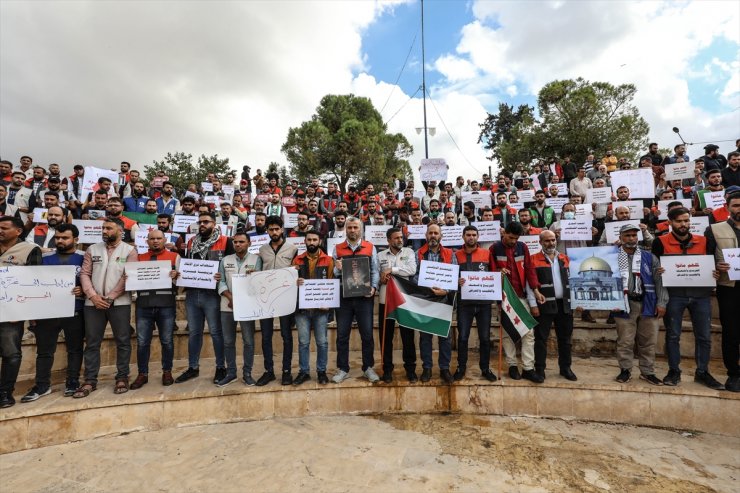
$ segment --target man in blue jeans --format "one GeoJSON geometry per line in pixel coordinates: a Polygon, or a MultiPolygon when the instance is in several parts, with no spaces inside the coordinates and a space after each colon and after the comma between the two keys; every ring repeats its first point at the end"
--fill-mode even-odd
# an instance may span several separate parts
{"type": "MultiPolygon", "coordinates": [[[[294,381],[293,385],[299,385],[310,380],[310,332],[313,327],[317,351],[317,359],[316,363],[318,383],[322,385],[328,383],[326,371],[328,356],[327,327],[329,312],[328,308],[298,309],[295,315],[299,345],[299,372],[294,381]]],[[[306,279],[333,279],[334,263],[332,257],[323,252],[320,248],[322,240],[321,233],[315,230],[309,230],[305,236],[306,252],[296,257],[293,263],[298,270],[297,285],[302,286],[306,279]]]]}
{"type": "MultiPolygon", "coordinates": [[[[694,380],[712,389],[718,390],[724,387],[708,372],[708,366],[711,348],[711,303],[710,298],[713,288],[692,286],[668,287],[669,299],[666,311],[666,350],[669,366],[669,372],[663,380],[663,385],[676,386],[681,381],[680,358],[680,340],[684,310],[688,309],[691,317],[695,339],[695,348],[696,370],[694,380]]],[[[652,247],[652,253],[657,257],[676,255],[707,255],[707,242],[705,236],[693,235],[689,232],[690,224],[690,214],[688,209],[680,207],[669,210],[668,217],[672,230],[655,241],[652,247]]],[[[719,279],[719,273],[714,271],[715,279],[719,279]]]]}
{"type": "MultiPolygon", "coordinates": [[[[138,373],[137,377],[130,387],[133,391],[148,383],[148,368],[153,330],[156,323],[161,344],[162,370],[162,385],[168,386],[173,384],[172,370],[174,350],[173,337],[176,313],[176,289],[174,285],[167,289],[145,290],[138,291],[136,306],[137,344],[137,361],[138,373]]],[[[166,239],[162,231],[155,229],[148,232],[147,243],[150,250],[139,255],[139,262],[154,261],[166,261],[170,263],[171,269],[169,276],[174,283],[178,276],[177,268],[181,259],[178,254],[165,249],[166,239]]]]}

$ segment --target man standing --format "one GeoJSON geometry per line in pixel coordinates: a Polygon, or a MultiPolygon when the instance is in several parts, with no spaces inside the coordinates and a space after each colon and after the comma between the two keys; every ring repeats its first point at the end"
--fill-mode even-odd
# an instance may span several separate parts
{"type": "MultiPolygon", "coordinates": [[[[695,357],[697,367],[694,380],[712,389],[720,389],[724,387],[707,371],[711,349],[711,303],[710,298],[713,287],[677,286],[668,288],[669,299],[666,310],[666,350],[669,366],[669,372],[663,380],[664,385],[675,386],[681,381],[680,358],[680,340],[684,310],[688,308],[692,319],[695,342],[695,357]]],[[[658,258],[664,255],[707,255],[706,237],[689,233],[690,214],[688,209],[681,207],[672,210],[667,214],[673,231],[660,237],[653,243],[652,252],[658,258]]]]}
{"type": "Polygon", "coordinates": [[[660,320],[665,314],[668,301],[668,292],[662,285],[660,261],[655,255],[642,249],[638,244],[638,227],[632,223],[620,227],[620,247],[618,255],[618,262],[628,309],[623,311],[616,310],[615,317],[617,333],[617,357],[621,373],[615,378],[618,383],[625,383],[630,380],[634,356],[633,350],[636,339],[640,373],[640,378],[653,385],[661,385],[661,380],[656,377],[654,366],[656,345],[660,320]]]}
{"type": "Polygon", "coordinates": [[[583,202],[585,202],[587,194],[587,190],[593,188],[593,185],[590,179],[585,176],[585,170],[583,167],[579,167],[577,171],[577,175],[569,184],[569,190],[571,196],[580,196],[583,202]]]}
{"type": "MultiPolygon", "coordinates": [[[[465,377],[468,355],[468,343],[473,320],[475,318],[479,340],[479,364],[483,378],[491,382],[496,381],[497,377],[490,369],[490,349],[491,301],[465,300],[460,299],[458,307],[458,366],[453,377],[455,381],[460,381],[465,377]]],[[[463,248],[455,252],[455,257],[461,271],[489,272],[495,270],[490,251],[480,247],[478,243],[478,231],[475,226],[469,225],[463,229],[463,248]]],[[[465,279],[461,277],[458,282],[461,287],[464,283],[465,279]]]]}
{"type": "MultiPolygon", "coordinates": [[[[327,327],[330,310],[323,308],[316,308],[312,309],[298,309],[295,315],[296,324],[298,332],[299,352],[299,372],[292,384],[299,385],[310,380],[310,334],[312,327],[317,350],[316,364],[318,383],[323,385],[329,382],[326,372],[328,357],[327,327]]],[[[334,275],[334,263],[333,258],[322,251],[320,247],[322,240],[321,234],[317,231],[311,230],[305,235],[306,251],[294,259],[293,264],[298,270],[298,286],[303,285],[306,279],[332,279],[334,275]]]]}
{"type": "MultiPolygon", "coordinates": [[[[389,228],[386,233],[388,248],[378,253],[378,258],[380,271],[379,316],[380,321],[385,315],[386,286],[391,276],[395,275],[407,280],[416,273],[416,257],[414,251],[409,248],[403,247],[403,232],[397,228],[389,228]]],[[[415,371],[416,361],[415,334],[413,330],[399,325],[403,351],[402,356],[408,381],[412,384],[419,380],[415,371]]],[[[391,383],[393,379],[393,341],[395,329],[395,320],[385,318],[383,329],[383,373],[382,380],[386,383],[391,383]]]]}
{"type": "Polygon", "coordinates": [[[372,243],[362,240],[362,221],[358,218],[353,216],[348,218],[345,224],[346,240],[336,245],[333,256],[335,261],[334,275],[338,277],[342,275],[342,258],[368,258],[370,267],[370,282],[371,290],[369,295],[356,297],[345,297],[343,292],[340,298],[340,307],[336,310],[337,322],[337,372],[331,380],[335,383],[340,383],[349,378],[349,341],[353,318],[357,321],[360,333],[362,346],[362,368],[364,376],[372,383],[378,382],[379,378],[373,368],[374,362],[373,319],[374,297],[377,291],[380,276],[379,272],[378,255],[372,243]]]}
{"type": "Polygon", "coordinates": [[[102,229],[103,242],[92,245],[86,250],[81,270],[81,286],[87,298],[84,309],[86,346],[84,352],[85,371],[83,384],[74,394],[75,399],[86,397],[96,389],[100,364],[100,348],[106,326],[110,322],[117,349],[116,360],[117,371],[114,393],[119,394],[129,391],[129,368],[131,352],[130,331],[130,321],[131,295],[125,291],[124,266],[126,262],[134,262],[138,260],[136,249],[123,241],[123,222],[116,218],[106,218],[103,222],[102,229]]]}
{"type": "Polygon", "coordinates": [[[734,151],[728,154],[728,166],[722,170],[721,175],[724,187],[736,186],[740,186],[740,152],[734,151]]]}
{"type": "MultiPolygon", "coordinates": [[[[216,289],[194,288],[187,288],[185,302],[188,325],[188,369],[175,379],[175,383],[182,383],[199,375],[199,362],[203,341],[204,322],[208,323],[216,361],[216,370],[213,380],[214,384],[225,378],[226,372],[224,357],[224,345],[220,314],[220,297],[216,289]]],[[[197,220],[198,234],[188,241],[185,258],[201,260],[219,261],[224,257],[234,253],[234,248],[231,239],[221,234],[221,229],[217,227],[215,215],[210,212],[201,212],[197,220]]],[[[217,282],[221,278],[217,275],[217,282]]]]}
{"type": "MultiPolygon", "coordinates": [[[[290,267],[297,254],[297,246],[285,241],[284,236],[283,219],[278,216],[269,216],[266,221],[268,234],[270,238],[270,242],[261,246],[259,250],[259,255],[262,260],[262,270],[272,270],[290,267]]],[[[283,341],[282,372],[281,385],[291,385],[293,381],[291,371],[293,346],[292,327],[294,320],[294,314],[279,316],[281,337],[283,341]]],[[[274,372],[272,339],[273,329],[273,318],[260,320],[265,373],[257,380],[257,386],[263,386],[276,379],[274,372]]]]}
{"type": "MultiPolygon", "coordinates": [[[[9,322],[0,322],[0,357],[1,361],[0,372],[0,408],[6,408],[14,405],[13,392],[20,368],[22,355],[21,346],[24,325],[24,321],[13,321],[9,322]]],[[[37,245],[21,241],[20,237],[23,231],[23,223],[20,218],[12,216],[1,216],[0,221],[0,266],[42,265],[42,253],[37,245]]]]}
{"type": "Polygon", "coordinates": [[[157,211],[160,214],[165,213],[170,215],[174,215],[175,211],[180,208],[180,201],[173,196],[174,192],[174,185],[169,181],[167,181],[163,184],[161,196],[156,199],[157,211]]]}
{"type": "Polygon", "coordinates": [[[137,182],[132,185],[132,190],[131,194],[123,199],[124,210],[131,212],[144,213],[146,209],[146,204],[149,199],[145,194],[145,185],[141,182],[137,182]]]}
{"type": "Polygon", "coordinates": [[[535,203],[532,208],[529,209],[532,217],[532,225],[538,228],[547,229],[552,225],[555,219],[555,214],[553,208],[546,205],[546,195],[544,190],[538,190],[535,194],[535,203]]]}
{"type": "Polygon", "coordinates": [[[499,192],[496,196],[496,206],[493,210],[493,220],[499,220],[502,228],[505,228],[509,223],[517,221],[517,211],[507,204],[507,195],[503,192],[499,192]]]}
{"type": "MultiPolygon", "coordinates": [[[[61,207],[55,206],[48,209],[46,215],[47,223],[37,223],[32,230],[26,237],[26,241],[38,245],[44,253],[52,252],[55,248],[56,230],[61,224],[64,224],[64,212],[61,207]]],[[[41,211],[35,211],[34,215],[39,215],[41,211]]],[[[42,219],[35,217],[33,219],[42,219]]]]}
{"type": "MultiPolygon", "coordinates": [[[[424,260],[449,264],[457,264],[457,259],[452,250],[441,246],[442,233],[441,228],[438,224],[429,224],[426,233],[426,242],[418,251],[416,279],[418,284],[418,272],[422,261],[424,260]]],[[[454,379],[450,372],[451,354],[451,333],[446,337],[438,336],[439,351],[438,360],[441,379],[447,384],[453,383],[454,379]]],[[[431,380],[433,362],[432,357],[432,334],[420,332],[419,337],[420,354],[422,362],[422,370],[421,381],[425,383],[431,380]]],[[[445,296],[449,294],[446,290],[435,287],[431,287],[432,292],[438,296],[445,296]]]]}
{"type": "MultiPolygon", "coordinates": [[[[131,389],[138,389],[148,382],[148,367],[150,356],[150,347],[155,323],[159,334],[161,346],[162,368],[162,385],[168,386],[173,384],[172,370],[174,353],[173,334],[175,329],[176,307],[176,289],[173,285],[170,289],[147,290],[138,291],[136,304],[137,344],[137,360],[138,374],[135,380],[131,385],[131,389]]],[[[150,230],[147,237],[148,252],[138,255],[138,262],[155,261],[168,261],[171,266],[170,277],[174,283],[178,276],[177,270],[180,260],[179,254],[165,249],[167,239],[164,233],[158,229],[150,230]]]]}
{"type": "Polygon", "coordinates": [[[532,314],[537,321],[534,332],[535,371],[545,380],[545,374],[548,342],[551,326],[555,324],[558,349],[558,363],[561,376],[571,381],[578,380],[571,368],[571,342],[573,327],[573,314],[570,307],[569,272],[569,260],[566,255],[557,251],[555,234],[548,229],[540,233],[540,243],[543,249],[531,257],[531,263],[540,286],[538,291],[527,285],[527,299],[532,314]]]}
{"type": "MultiPolygon", "coordinates": [[[[233,313],[233,301],[232,280],[234,275],[248,275],[253,272],[262,270],[262,259],[256,254],[247,253],[251,243],[249,235],[242,230],[233,235],[232,240],[235,253],[224,257],[219,264],[220,280],[218,286],[218,291],[221,296],[220,309],[224,343],[224,352],[227,370],[225,378],[216,383],[219,387],[227,385],[236,379],[237,366],[236,361],[236,322],[233,313]]],[[[252,386],[257,385],[251,374],[254,360],[254,343],[255,321],[239,321],[242,336],[243,348],[243,380],[246,386],[252,386]]]]}

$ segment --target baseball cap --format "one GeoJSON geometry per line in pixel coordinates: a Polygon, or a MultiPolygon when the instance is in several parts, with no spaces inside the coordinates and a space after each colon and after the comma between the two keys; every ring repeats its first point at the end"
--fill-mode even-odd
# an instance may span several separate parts
{"type": "Polygon", "coordinates": [[[625,232],[636,230],[640,230],[639,226],[638,226],[633,223],[634,224],[627,224],[620,227],[619,233],[621,234],[625,232]]]}

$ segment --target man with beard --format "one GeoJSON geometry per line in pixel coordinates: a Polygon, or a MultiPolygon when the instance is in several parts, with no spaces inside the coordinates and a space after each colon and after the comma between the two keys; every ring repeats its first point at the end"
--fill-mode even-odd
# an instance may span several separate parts
{"type": "MultiPolygon", "coordinates": [[[[212,382],[217,383],[226,377],[226,371],[224,357],[224,344],[221,326],[220,307],[220,297],[216,289],[198,288],[186,288],[186,297],[185,302],[189,332],[188,337],[188,369],[175,379],[175,383],[182,383],[199,376],[199,363],[203,342],[204,325],[207,320],[210,331],[216,362],[216,371],[212,382]]],[[[200,212],[198,219],[198,234],[189,239],[186,250],[186,258],[200,260],[219,261],[224,257],[235,252],[231,239],[221,234],[220,228],[217,228],[215,214],[208,212],[200,212]]],[[[218,273],[215,280],[220,281],[218,273]]]]}
{"type": "Polygon", "coordinates": [[[38,245],[44,253],[51,252],[55,250],[55,244],[56,230],[58,226],[64,223],[64,210],[60,207],[56,206],[48,209],[46,215],[47,223],[37,223],[30,234],[27,234],[26,241],[38,245]]]}
{"type": "Polygon", "coordinates": [[[503,192],[499,192],[496,196],[496,207],[492,210],[493,214],[493,220],[497,220],[500,221],[501,227],[504,228],[509,224],[516,221],[518,212],[507,204],[507,195],[503,192]]]}
{"type": "Polygon", "coordinates": [[[628,310],[614,310],[617,333],[617,356],[620,372],[616,379],[620,384],[630,381],[634,357],[633,349],[636,341],[641,379],[653,385],[662,385],[661,380],[656,377],[654,367],[656,346],[660,319],[665,315],[668,301],[668,292],[662,285],[661,267],[659,259],[651,253],[642,249],[638,244],[637,233],[640,228],[633,224],[620,227],[620,246],[618,256],[618,262],[628,310]]]}
{"type": "MultiPolygon", "coordinates": [[[[137,222],[123,215],[123,206],[120,198],[116,197],[107,198],[107,203],[106,208],[108,213],[107,217],[114,218],[120,221],[123,225],[123,241],[129,243],[133,243],[137,232],[139,231],[139,226],[137,222]]],[[[97,198],[102,194],[96,194],[97,198]]]]}
{"type": "Polygon", "coordinates": [[[279,193],[271,193],[271,201],[266,207],[265,212],[268,217],[275,216],[283,218],[284,214],[284,207],[281,202],[280,195],[279,193]]]}
{"type": "Polygon", "coordinates": [[[262,235],[267,233],[266,221],[267,217],[263,212],[256,212],[254,215],[254,224],[253,228],[249,232],[250,239],[255,236],[262,235]]]}
{"type": "MultiPolygon", "coordinates": [[[[315,342],[317,350],[316,365],[318,383],[323,385],[329,382],[326,372],[328,360],[327,326],[330,310],[322,308],[314,309],[298,309],[295,314],[295,320],[298,333],[299,353],[299,372],[294,381],[293,385],[300,385],[310,379],[310,333],[313,328],[315,342]]],[[[323,252],[320,248],[322,238],[320,234],[314,230],[310,230],[305,234],[306,252],[294,258],[293,264],[298,270],[298,286],[304,285],[305,279],[332,279],[334,275],[334,262],[332,257],[323,252]]]]}
{"type": "Polygon", "coordinates": [[[539,235],[542,231],[542,229],[532,226],[531,221],[531,211],[528,209],[520,209],[518,212],[519,223],[522,225],[523,231],[522,235],[539,235]]]}
{"type": "MultiPolygon", "coordinates": [[[[688,286],[667,287],[669,299],[667,304],[665,321],[666,331],[666,352],[670,370],[663,380],[663,385],[676,386],[681,381],[680,358],[680,338],[682,330],[683,313],[688,308],[692,321],[695,345],[696,370],[694,380],[712,389],[718,390],[724,387],[708,372],[708,365],[711,352],[711,301],[712,287],[688,286]]],[[[659,237],[652,245],[652,253],[657,257],[673,255],[707,255],[707,237],[690,234],[690,214],[688,209],[680,207],[671,210],[668,214],[672,232],[659,237]]],[[[715,271],[715,279],[719,279],[719,273],[715,271]]]]}
{"type": "MultiPolygon", "coordinates": [[[[0,322],[0,358],[2,362],[0,369],[0,408],[11,407],[16,403],[12,395],[20,368],[22,355],[21,346],[24,325],[24,321],[11,321],[9,322],[0,322]]],[[[3,216],[0,220],[0,266],[42,265],[42,253],[38,246],[22,241],[20,237],[23,231],[23,223],[19,217],[3,216]]]]}
{"type": "Polygon", "coordinates": [[[538,190],[535,194],[535,203],[530,210],[533,225],[538,228],[547,229],[552,225],[555,220],[555,213],[553,208],[546,205],[546,193],[542,190],[538,190]]]}
{"type": "Polygon", "coordinates": [[[68,209],[72,211],[76,209],[77,200],[73,193],[69,191],[61,189],[61,183],[58,177],[50,177],[47,181],[46,187],[40,190],[37,194],[33,195],[29,198],[29,209],[32,210],[44,203],[47,193],[56,194],[60,206],[68,209]]]}
{"type": "Polygon", "coordinates": [[[32,177],[27,179],[24,184],[27,188],[31,189],[33,195],[38,195],[38,192],[46,187],[47,180],[46,179],[46,171],[43,167],[39,166],[34,166],[33,171],[32,177]]]}
{"type": "MultiPolygon", "coordinates": [[[[109,197],[105,190],[100,189],[93,193],[93,203],[86,204],[82,212],[82,220],[103,219],[106,215],[106,209],[109,197]]],[[[123,209],[121,204],[121,213],[123,209]]]]}
{"type": "Polygon", "coordinates": [[[291,230],[288,236],[292,238],[297,237],[306,237],[307,233],[315,229],[309,224],[309,220],[307,212],[302,212],[297,214],[297,226],[291,230]]]}
{"type": "Polygon", "coordinates": [[[320,209],[322,214],[329,218],[331,218],[333,214],[336,210],[338,204],[342,197],[338,190],[337,191],[336,183],[330,182],[327,186],[327,192],[322,198],[320,204],[320,209]]]}
{"type": "Polygon", "coordinates": [[[124,210],[129,212],[144,213],[145,211],[146,204],[149,199],[145,194],[145,185],[141,182],[137,182],[132,185],[132,191],[130,195],[123,199],[124,210]]]}
{"type": "Polygon", "coordinates": [[[91,245],[86,251],[81,270],[81,286],[87,298],[84,309],[86,346],[84,352],[85,372],[83,385],[72,395],[76,398],[86,397],[96,389],[100,364],[100,348],[106,326],[110,323],[116,344],[116,382],[114,392],[119,395],[129,390],[129,370],[131,351],[130,333],[131,297],[130,293],[125,291],[124,267],[126,262],[138,262],[136,249],[123,241],[124,224],[119,218],[105,218],[102,227],[103,242],[91,245]]]}
{"type": "MultiPolygon", "coordinates": [[[[272,270],[290,267],[297,254],[297,246],[286,242],[284,238],[284,230],[282,217],[277,216],[269,216],[266,221],[270,242],[261,246],[259,250],[259,256],[262,261],[262,270],[272,270]]],[[[279,317],[280,329],[283,345],[282,370],[281,385],[291,385],[293,381],[291,370],[293,345],[292,328],[295,314],[290,314],[279,317]]],[[[262,336],[262,345],[265,373],[257,380],[257,386],[263,386],[276,379],[274,371],[272,339],[273,329],[273,318],[260,320],[262,336]]]]}
{"type": "Polygon", "coordinates": [[[345,226],[347,217],[347,213],[341,210],[337,210],[334,214],[333,221],[334,226],[329,235],[330,238],[345,238],[345,226]]]}
{"type": "Polygon", "coordinates": [[[3,184],[0,184],[0,216],[14,216],[19,217],[19,212],[17,208],[13,205],[8,203],[6,199],[7,195],[7,186],[3,184]]]}
{"type": "Polygon", "coordinates": [[[1,184],[7,187],[12,181],[12,162],[4,160],[0,160],[0,184],[1,184]]]}
{"type": "Polygon", "coordinates": [[[161,195],[156,199],[157,211],[160,214],[164,213],[172,215],[176,210],[180,208],[180,201],[173,196],[174,192],[174,184],[169,181],[163,183],[161,195]]]}
{"type": "Polygon", "coordinates": [[[164,248],[171,251],[178,252],[176,240],[180,237],[172,232],[172,218],[169,214],[157,214],[157,229],[163,233],[165,243],[164,248]],[[173,244],[173,238],[175,238],[175,242],[173,244]]]}
{"type": "Polygon", "coordinates": [[[717,284],[717,297],[722,328],[722,352],[724,364],[727,370],[728,378],[725,384],[725,389],[734,392],[740,392],[740,367],[738,363],[740,356],[740,303],[740,282],[730,280],[728,274],[730,266],[724,252],[730,249],[740,247],[740,190],[732,193],[726,197],[729,216],[725,222],[713,224],[706,230],[707,246],[707,253],[714,255],[717,268],[720,274],[717,284]]]}
{"type": "Polygon", "coordinates": [[[702,189],[695,192],[693,199],[693,216],[711,216],[713,211],[706,203],[705,195],[711,192],[723,191],[724,187],[722,183],[722,176],[719,169],[711,169],[705,172],[705,176],[706,186],[702,189]]]}
{"type": "Polygon", "coordinates": [[[323,239],[328,233],[328,226],[322,215],[318,211],[319,204],[317,199],[311,199],[308,203],[308,217],[309,223],[315,230],[320,232],[323,239]]]}

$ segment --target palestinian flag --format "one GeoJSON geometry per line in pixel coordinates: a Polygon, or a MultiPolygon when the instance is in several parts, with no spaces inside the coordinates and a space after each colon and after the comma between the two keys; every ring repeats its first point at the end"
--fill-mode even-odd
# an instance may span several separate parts
{"type": "Polygon", "coordinates": [[[150,224],[157,225],[157,214],[150,214],[134,212],[124,212],[121,214],[141,224],[150,224]]]}
{"type": "Polygon", "coordinates": [[[394,320],[402,326],[443,337],[448,337],[452,318],[453,306],[449,296],[436,296],[429,288],[417,286],[409,281],[392,275],[386,286],[386,317],[394,320]]]}
{"type": "Polygon", "coordinates": [[[523,335],[533,328],[538,323],[528,311],[526,307],[519,298],[510,283],[507,276],[502,275],[503,285],[501,319],[502,326],[511,339],[515,342],[520,341],[523,335]]]}

